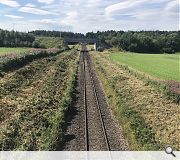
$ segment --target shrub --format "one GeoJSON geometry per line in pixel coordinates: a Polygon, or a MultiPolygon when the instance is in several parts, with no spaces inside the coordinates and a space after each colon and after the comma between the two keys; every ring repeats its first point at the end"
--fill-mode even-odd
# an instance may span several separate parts
{"type": "Polygon", "coordinates": [[[41,48],[40,42],[39,44],[37,41],[35,41],[32,43],[32,47],[37,48],[41,48]]]}
{"type": "Polygon", "coordinates": [[[99,47],[98,46],[97,51],[102,52],[104,51],[104,48],[103,47],[99,47]]]}

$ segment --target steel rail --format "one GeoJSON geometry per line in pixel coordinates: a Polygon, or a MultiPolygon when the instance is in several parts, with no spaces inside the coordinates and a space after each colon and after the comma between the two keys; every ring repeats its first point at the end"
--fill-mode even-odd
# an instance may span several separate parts
{"type": "MultiPolygon", "coordinates": [[[[98,97],[97,92],[94,81],[91,70],[90,65],[91,64],[87,63],[88,66],[89,64],[88,71],[90,75],[90,78],[93,89],[94,96],[96,101],[96,104],[99,114],[102,128],[105,141],[107,150],[110,151],[110,146],[107,135],[105,125],[103,120],[102,111],[101,111],[98,97]]],[[[88,121],[87,104],[87,99],[86,95],[87,97],[86,82],[86,69],[85,56],[86,52],[84,51],[85,52],[81,52],[81,53],[83,57],[83,66],[84,82],[84,100],[85,116],[85,133],[86,139],[85,137],[86,143],[86,150],[89,151],[89,143],[88,126],[88,121]]]]}

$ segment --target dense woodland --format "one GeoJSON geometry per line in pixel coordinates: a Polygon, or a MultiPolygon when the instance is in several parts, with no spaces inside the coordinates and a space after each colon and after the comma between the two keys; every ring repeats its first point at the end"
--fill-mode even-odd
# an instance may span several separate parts
{"type": "Polygon", "coordinates": [[[107,48],[114,47],[127,51],[143,53],[171,53],[180,52],[180,31],[126,31],[128,32],[122,31],[106,31],[102,32],[98,31],[97,33],[89,32],[85,35],[81,33],[80,33],[53,31],[38,30],[27,33],[3,30],[0,29],[0,47],[33,47],[40,48],[41,46],[36,42],[35,41],[35,37],[38,36],[49,37],[53,37],[72,38],[97,38],[101,44],[107,48]]]}
{"type": "Polygon", "coordinates": [[[32,47],[32,44],[35,39],[35,37],[33,35],[26,33],[14,31],[9,31],[0,29],[0,47],[32,47]]]}
{"type": "Polygon", "coordinates": [[[85,35],[80,33],[66,32],[52,31],[36,30],[38,31],[29,32],[32,34],[36,36],[40,36],[59,37],[61,33],[61,38],[97,38],[103,46],[110,47],[115,47],[124,50],[133,52],[148,53],[172,53],[179,52],[180,50],[180,31],[130,31],[124,32],[126,31],[106,31],[102,32],[98,31],[97,33],[89,32],[85,35]]]}
{"type": "Polygon", "coordinates": [[[39,30],[35,30],[37,31],[28,32],[36,36],[40,36],[51,37],[55,37],[70,38],[81,38],[85,37],[85,35],[81,33],[66,32],[54,31],[39,30]]]}
{"type": "Polygon", "coordinates": [[[101,42],[101,43],[105,44],[110,47],[117,47],[120,49],[133,52],[148,53],[172,53],[179,52],[180,50],[180,31],[170,31],[172,32],[164,31],[135,31],[130,31],[126,32],[122,31],[106,31],[104,32],[98,32],[96,33],[90,32],[86,34],[86,37],[91,38],[98,38],[101,42]]]}

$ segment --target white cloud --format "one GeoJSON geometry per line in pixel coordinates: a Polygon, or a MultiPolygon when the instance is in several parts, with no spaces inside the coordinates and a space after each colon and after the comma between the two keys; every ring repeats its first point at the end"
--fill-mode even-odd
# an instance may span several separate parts
{"type": "Polygon", "coordinates": [[[102,5],[103,1],[104,0],[87,0],[86,3],[86,5],[84,6],[89,7],[96,7],[102,5]]]}
{"type": "Polygon", "coordinates": [[[55,13],[48,11],[36,8],[32,7],[28,7],[27,6],[19,8],[19,10],[17,11],[28,13],[39,15],[57,15],[55,13]]]}
{"type": "MultiPolygon", "coordinates": [[[[126,12],[128,8],[129,9],[136,7],[141,4],[142,4],[146,1],[148,0],[125,0],[127,1],[122,1],[122,2],[111,5],[105,8],[105,14],[109,17],[114,13],[118,11],[119,12],[125,10],[126,12]]],[[[126,13],[127,15],[127,12],[126,13]]]]}
{"type": "Polygon", "coordinates": [[[30,20],[30,22],[42,24],[55,24],[59,23],[55,20],[49,19],[40,19],[36,20],[30,20]]]}
{"type": "MultiPolygon", "coordinates": [[[[133,11],[138,10],[139,12],[148,6],[150,6],[154,4],[156,5],[164,3],[168,3],[170,1],[177,1],[175,0],[122,0],[121,2],[107,6],[105,9],[105,13],[107,17],[110,17],[114,14],[123,14],[123,13],[127,14],[133,11]]],[[[148,13],[148,9],[147,7],[147,11],[148,13]]]]}
{"type": "Polygon", "coordinates": [[[77,11],[72,11],[68,13],[67,13],[63,20],[60,22],[67,25],[75,23],[77,19],[78,15],[77,11]]]}
{"type": "Polygon", "coordinates": [[[25,17],[13,15],[4,15],[4,16],[15,19],[21,19],[25,17]]]}
{"type": "Polygon", "coordinates": [[[37,6],[31,3],[29,3],[24,6],[29,7],[35,7],[37,6]]]}
{"type": "Polygon", "coordinates": [[[38,0],[38,2],[42,3],[51,4],[55,1],[53,0],[38,0]]]}
{"type": "Polygon", "coordinates": [[[179,12],[180,2],[175,0],[173,0],[168,3],[167,4],[165,8],[165,11],[172,12],[179,12]],[[179,3],[178,4],[178,2],[179,2],[179,3]]]}
{"type": "Polygon", "coordinates": [[[0,3],[6,5],[10,7],[19,7],[20,5],[17,1],[9,0],[0,0],[0,3]]]}
{"type": "MultiPolygon", "coordinates": [[[[23,19],[24,27],[22,24],[22,28],[36,29],[53,29],[58,30],[63,28],[65,30],[86,33],[84,32],[92,31],[113,29],[114,30],[150,30],[154,29],[158,30],[178,30],[178,16],[179,10],[177,13],[177,0],[110,0],[71,0],[37,0],[37,2],[45,3],[41,5],[38,3],[33,2],[33,4],[29,3],[22,7],[18,9],[18,11],[28,13],[32,13],[29,15],[21,15],[29,17],[23,19]],[[42,18],[36,19],[32,14],[42,15],[42,18]],[[37,8],[38,4],[41,7],[37,8]]],[[[1,23],[13,23],[8,19],[5,21],[0,22],[0,26],[6,26],[1,23]]],[[[6,9],[4,10],[0,10],[1,15],[9,14],[6,9]]],[[[20,24],[16,27],[21,29],[20,24]]],[[[18,20],[14,19],[15,24],[18,20]]]]}
{"type": "Polygon", "coordinates": [[[67,17],[65,18],[69,19],[73,20],[73,19],[77,18],[78,14],[77,11],[72,11],[68,13],[67,12],[67,17]]]}

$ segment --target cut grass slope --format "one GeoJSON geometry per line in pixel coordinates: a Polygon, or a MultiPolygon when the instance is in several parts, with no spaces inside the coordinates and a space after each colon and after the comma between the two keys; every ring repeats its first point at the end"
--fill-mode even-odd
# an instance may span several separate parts
{"type": "Polygon", "coordinates": [[[73,89],[77,65],[78,53],[66,52],[57,55],[36,60],[25,66],[21,68],[16,71],[8,73],[1,79],[0,84],[2,87],[0,90],[0,128],[1,126],[0,135],[0,150],[56,150],[56,145],[61,138],[62,132],[61,126],[63,122],[64,118],[64,114],[68,107],[71,102],[71,96],[73,89]]]}
{"type": "Polygon", "coordinates": [[[112,60],[128,66],[140,71],[148,74],[157,78],[159,78],[165,80],[175,80],[180,81],[180,73],[179,69],[180,58],[180,54],[146,54],[128,53],[118,52],[120,53],[111,54],[111,56],[110,56],[112,60]]]}
{"type": "Polygon", "coordinates": [[[166,144],[172,145],[175,149],[180,150],[179,138],[180,140],[180,129],[179,120],[180,110],[178,105],[173,103],[165,98],[162,93],[158,92],[156,88],[152,87],[152,86],[130,72],[129,68],[118,64],[109,59],[109,54],[98,54],[92,54],[96,68],[96,69],[101,80],[107,96],[109,104],[123,129],[124,134],[127,139],[132,150],[162,150],[166,144]]]}

